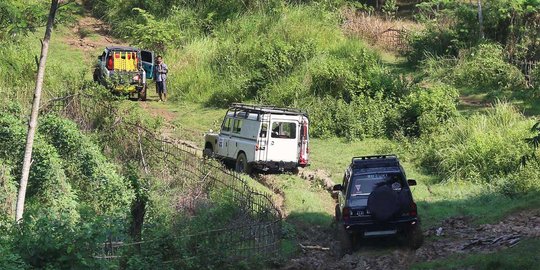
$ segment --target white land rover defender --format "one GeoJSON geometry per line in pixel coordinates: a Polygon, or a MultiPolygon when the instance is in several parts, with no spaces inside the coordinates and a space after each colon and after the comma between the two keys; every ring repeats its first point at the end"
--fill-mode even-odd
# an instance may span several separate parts
{"type": "Polygon", "coordinates": [[[297,109],[282,108],[242,104],[235,103],[230,107],[225,116],[219,134],[211,133],[205,134],[205,144],[204,155],[218,158],[235,162],[235,169],[239,172],[250,173],[253,168],[265,171],[272,170],[285,171],[283,170],[296,171],[298,167],[308,166],[309,145],[309,122],[307,113],[297,109]]]}

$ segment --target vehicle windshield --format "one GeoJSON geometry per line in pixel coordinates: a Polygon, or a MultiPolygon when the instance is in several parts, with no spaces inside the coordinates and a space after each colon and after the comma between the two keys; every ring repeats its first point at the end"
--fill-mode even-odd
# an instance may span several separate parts
{"type": "Polygon", "coordinates": [[[350,186],[350,197],[364,196],[368,196],[376,187],[382,184],[389,184],[394,190],[398,190],[402,188],[403,182],[402,175],[398,173],[371,173],[358,175],[353,176],[352,182],[350,186]]]}

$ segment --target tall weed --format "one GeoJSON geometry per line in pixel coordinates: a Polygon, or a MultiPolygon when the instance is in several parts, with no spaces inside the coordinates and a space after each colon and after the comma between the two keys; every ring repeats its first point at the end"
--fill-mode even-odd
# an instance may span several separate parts
{"type": "Polygon", "coordinates": [[[530,127],[534,124],[532,120],[526,118],[513,107],[506,103],[500,103],[484,114],[477,113],[469,118],[461,117],[452,119],[437,132],[429,137],[423,138],[419,147],[424,150],[419,154],[422,165],[440,176],[447,181],[468,181],[480,183],[498,183],[511,181],[522,182],[513,186],[513,188],[519,188],[527,183],[532,183],[530,179],[524,178],[514,178],[510,176],[525,177],[533,167],[529,166],[520,172],[520,163],[523,156],[529,153],[531,149],[526,142],[525,138],[531,137],[530,127]]]}

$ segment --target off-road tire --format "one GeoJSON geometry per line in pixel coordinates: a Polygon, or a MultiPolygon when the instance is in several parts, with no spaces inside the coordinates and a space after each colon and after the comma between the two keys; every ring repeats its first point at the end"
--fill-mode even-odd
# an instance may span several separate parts
{"type": "Polygon", "coordinates": [[[422,231],[420,225],[418,224],[413,228],[405,233],[405,237],[406,245],[409,249],[415,250],[421,247],[423,243],[424,239],[422,231]]]}
{"type": "Polygon", "coordinates": [[[337,222],[337,229],[336,227],[337,233],[337,240],[339,241],[339,245],[337,248],[338,251],[337,254],[340,258],[341,257],[347,254],[351,254],[353,250],[353,235],[349,234],[345,229],[342,223],[341,222],[337,222]]]}
{"type": "Polygon", "coordinates": [[[238,154],[235,165],[235,170],[236,172],[250,174],[251,172],[251,166],[248,162],[245,153],[244,154],[243,152],[238,154]]]}
{"type": "Polygon", "coordinates": [[[203,157],[206,158],[212,158],[214,154],[212,148],[208,146],[207,145],[203,151],[203,157]]]}
{"type": "Polygon", "coordinates": [[[99,83],[99,80],[100,72],[98,68],[95,68],[93,72],[93,81],[97,83],[99,83]]]}
{"type": "Polygon", "coordinates": [[[138,100],[142,101],[146,101],[147,99],[147,85],[145,84],[140,90],[139,92],[138,90],[138,100]]]}

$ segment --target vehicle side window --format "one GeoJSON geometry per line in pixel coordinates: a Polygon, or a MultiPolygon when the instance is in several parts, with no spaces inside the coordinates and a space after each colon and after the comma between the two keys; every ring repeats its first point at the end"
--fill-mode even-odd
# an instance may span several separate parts
{"type": "Polygon", "coordinates": [[[222,125],[221,131],[224,132],[230,132],[231,128],[231,125],[232,119],[227,117],[224,121],[222,125]]]}
{"type": "Polygon", "coordinates": [[[343,179],[343,185],[342,183],[344,193],[346,193],[347,188],[348,184],[348,180],[347,173],[345,173],[343,179]]]}
{"type": "Polygon", "coordinates": [[[242,124],[243,121],[239,119],[236,119],[234,122],[234,124],[232,132],[235,133],[239,133],[241,132],[242,124]]]}
{"type": "Polygon", "coordinates": [[[271,137],[274,138],[296,139],[297,128],[296,123],[290,122],[273,122],[272,124],[272,128],[271,137]]]}
{"type": "Polygon", "coordinates": [[[267,123],[262,123],[259,135],[260,138],[265,138],[267,137],[268,125],[267,123]]]}

